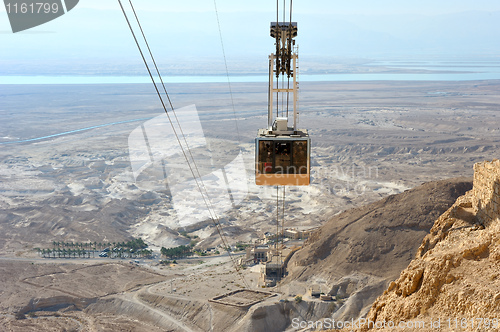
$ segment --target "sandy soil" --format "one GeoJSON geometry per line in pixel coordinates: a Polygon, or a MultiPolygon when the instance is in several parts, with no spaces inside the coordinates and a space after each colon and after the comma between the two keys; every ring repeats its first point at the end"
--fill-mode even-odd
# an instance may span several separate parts
{"type": "MultiPolygon", "coordinates": [[[[0,327],[13,331],[69,329],[73,328],[83,331],[101,331],[101,327],[106,329],[127,330],[133,326],[140,331],[147,331],[150,326],[156,326],[146,315],[128,318],[123,308],[95,312],[94,307],[114,301],[129,302],[150,313],[155,313],[167,319],[167,323],[162,323],[159,327],[167,326],[174,330],[191,331],[190,324],[148,302],[150,296],[181,300],[193,303],[201,302],[206,305],[209,298],[242,288],[246,284],[253,289],[257,289],[258,269],[246,269],[241,276],[235,273],[234,266],[227,255],[182,259],[177,263],[166,266],[147,260],[140,264],[130,263],[126,260],[98,263],[91,259],[0,258],[0,276],[3,280],[1,290],[0,327]],[[24,314],[20,320],[20,312],[24,314]]],[[[208,320],[204,324],[210,324],[208,320]]],[[[200,330],[195,327],[194,331],[200,330]]]]}

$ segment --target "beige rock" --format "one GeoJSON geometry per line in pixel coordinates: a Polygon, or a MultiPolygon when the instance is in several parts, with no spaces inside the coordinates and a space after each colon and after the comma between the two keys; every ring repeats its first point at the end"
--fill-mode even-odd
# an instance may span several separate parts
{"type": "MultiPolygon", "coordinates": [[[[425,330],[432,330],[432,323],[440,322],[440,331],[450,331],[459,329],[466,330],[473,330],[490,327],[500,328],[500,280],[498,271],[500,267],[500,210],[499,212],[500,160],[479,163],[474,166],[474,188],[465,195],[459,198],[453,206],[437,219],[429,234],[424,239],[414,260],[373,304],[367,316],[367,321],[380,322],[406,322],[421,321],[425,323],[425,330]]],[[[368,330],[367,325],[360,330],[368,330]]]]}

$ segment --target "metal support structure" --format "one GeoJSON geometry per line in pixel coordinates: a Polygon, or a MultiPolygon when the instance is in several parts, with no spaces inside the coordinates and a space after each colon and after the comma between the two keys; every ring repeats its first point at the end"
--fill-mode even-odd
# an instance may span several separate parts
{"type": "Polygon", "coordinates": [[[275,92],[273,79],[274,75],[274,69],[275,57],[272,53],[269,57],[269,76],[268,97],[268,130],[272,132],[273,108],[274,92],[275,92]]]}
{"type": "MultiPolygon", "coordinates": [[[[273,109],[275,104],[279,106],[279,99],[285,92],[288,96],[291,92],[293,99],[293,127],[289,130],[297,132],[297,113],[298,83],[297,79],[298,69],[297,65],[298,61],[297,49],[293,38],[297,36],[297,22],[271,22],[271,36],[276,38],[276,54],[270,54],[269,59],[268,118],[268,131],[276,130],[273,127],[274,121],[279,115],[273,116],[273,109]],[[287,80],[287,86],[280,87],[279,77],[287,80]],[[274,77],[276,77],[276,85],[274,82],[274,77]],[[289,81],[292,77],[292,82],[289,81]]],[[[287,99],[287,111],[288,109],[288,97],[287,99]]]]}

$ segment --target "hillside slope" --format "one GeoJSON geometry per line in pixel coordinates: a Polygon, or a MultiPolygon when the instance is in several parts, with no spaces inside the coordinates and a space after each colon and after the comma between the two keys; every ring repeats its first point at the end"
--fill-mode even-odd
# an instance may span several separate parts
{"type": "MultiPolygon", "coordinates": [[[[290,293],[300,293],[300,288],[296,285],[302,285],[302,290],[316,284],[325,292],[337,299],[336,308],[331,317],[336,320],[350,320],[365,316],[375,300],[412,260],[422,240],[428,233],[436,218],[448,209],[457,199],[473,186],[469,178],[456,178],[426,183],[397,195],[392,195],[369,205],[346,211],[334,217],[318,230],[293,257],[288,265],[289,274],[287,278],[290,293]]],[[[306,297],[307,300],[316,301],[306,297]]]]}
{"type": "Polygon", "coordinates": [[[471,179],[465,178],[454,179],[430,182],[400,194],[390,196],[369,205],[346,211],[334,217],[323,226],[306,242],[305,246],[292,257],[289,266],[291,279],[307,280],[312,277],[320,276],[327,280],[339,278],[357,272],[373,275],[381,278],[394,280],[413,258],[422,240],[431,228],[435,220],[453,204],[456,199],[472,187],[471,179]]]}

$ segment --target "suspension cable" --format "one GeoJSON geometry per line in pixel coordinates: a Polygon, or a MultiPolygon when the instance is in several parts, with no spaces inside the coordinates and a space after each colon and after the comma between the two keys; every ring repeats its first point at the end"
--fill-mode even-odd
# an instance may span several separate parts
{"type": "MultiPolygon", "coordinates": [[[[155,67],[156,71],[168,100],[171,109],[175,114],[175,111],[172,103],[161,76],[155,60],[151,50],[148,43],[145,35],[134,7],[131,0],[129,0],[130,5],[134,15],[137,23],[139,27],[150,56],[155,67]]],[[[178,122],[177,118],[176,119],[178,122]]]]}
{"type": "MultiPolygon", "coordinates": [[[[227,80],[230,95],[231,105],[235,122],[236,129],[238,140],[238,146],[241,147],[241,139],[235,108],[234,98],[233,95],[231,83],[227,62],[224,44],[223,41],[222,32],[216,0],[214,0],[214,6],[217,22],[218,27],[221,46],[224,62],[227,80]]],[[[249,288],[249,287],[244,277],[238,269],[237,270],[244,282],[246,287],[249,288]]],[[[221,235],[225,238],[223,231],[221,235]]],[[[230,252],[228,251],[228,252],[230,256],[230,252]]]]}
{"type": "MultiPolygon", "coordinates": [[[[292,52],[291,48],[292,46],[291,40],[292,36],[292,0],[290,0],[290,5],[289,12],[290,10],[289,30],[289,49],[290,55],[292,52]]],[[[289,113],[289,99],[290,79],[290,73],[288,73],[287,90],[287,101],[286,116],[288,119],[289,113]]],[[[291,57],[287,60],[290,62],[289,64],[290,68],[292,64],[291,61],[291,57]]],[[[292,75],[295,75],[295,72],[293,72],[292,75]]]]}
{"type": "Polygon", "coordinates": [[[219,34],[224,61],[226,73],[231,102],[233,112],[233,116],[234,116],[239,145],[241,145],[241,142],[239,130],[236,114],[234,101],[231,84],[228,67],[226,57],[224,45],[222,36],[222,32],[219,17],[216,1],[217,0],[214,0],[214,4],[217,21],[219,32],[219,34]]]}
{"type": "Polygon", "coordinates": [[[281,235],[281,246],[279,254],[280,254],[280,263],[282,267],[282,272],[284,275],[284,264],[283,259],[284,239],[284,234],[285,230],[284,226],[285,220],[285,194],[286,186],[283,186],[283,191],[282,204],[283,202],[282,211],[282,216],[281,235]]]}
{"type": "MultiPolygon", "coordinates": [[[[129,2],[141,32],[144,41],[147,47],[149,54],[154,65],[156,70],[156,72],[159,78],[166,96],[167,96],[171,110],[174,115],[175,119],[184,142],[186,145],[187,150],[194,165],[197,174],[199,178],[201,178],[201,174],[196,164],[190,148],[177,116],[175,109],[172,104],[171,100],[165,86],[164,82],[160,73],[153,55],[146,37],[142,28],[142,26],[137,15],[134,7],[131,0],[129,2]]],[[[205,192],[208,196],[206,188],[205,189],[203,181],[201,184],[205,192]]]]}
{"type": "MultiPolygon", "coordinates": [[[[276,57],[275,61],[279,61],[280,57],[281,49],[279,42],[279,0],[276,0],[276,52],[276,57]]],[[[276,91],[276,117],[279,117],[279,93],[280,92],[276,91]]],[[[279,90],[279,75],[280,67],[279,69],[277,65],[276,68],[276,86],[279,90]]]]}
{"type": "Polygon", "coordinates": [[[286,197],[285,193],[286,189],[286,186],[282,186],[282,196],[281,219],[281,232],[280,229],[280,203],[279,198],[280,196],[279,187],[277,184],[276,189],[276,226],[275,249],[275,253],[271,256],[276,257],[276,263],[278,267],[277,274],[277,279],[276,288],[279,293],[280,288],[280,284],[281,278],[284,273],[283,249],[284,247],[284,238],[285,210],[285,205],[286,197]]]}
{"type": "Polygon", "coordinates": [[[276,189],[276,202],[277,206],[276,213],[276,238],[275,245],[276,255],[278,252],[278,243],[279,225],[279,187],[277,184],[276,189]]]}
{"type": "MultiPolygon", "coordinates": [[[[282,60],[286,63],[280,63],[276,67],[276,85],[278,89],[285,88],[285,78],[283,74],[280,82],[279,77],[280,73],[287,72],[286,115],[287,119],[289,115],[290,91],[290,77],[296,74],[294,67],[292,71],[292,9],[293,1],[291,0],[289,9],[290,13],[289,26],[286,43],[281,37],[278,44],[278,33],[281,33],[281,27],[278,21],[280,9],[279,6],[279,0],[276,0],[276,30],[276,61],[282,60]],[[283,65],[286,66],[283,71],[283,65]]],[[[285,222],[286,186],[282,186],[282,204],[280,208],[280,196],[279,187],[277,184],[276,189],[276,232],[275,253],[276,261],[278,268],[277,283],[276,288],[279,293],[281,287],[280,283],[282,275],[285,271],[283,257],[285,222]],[[280,230],[280,220],[281,222],[281,233],[280,230]],[[281,211],[281,221],[280,218],[280,209],[281,211]]],[[[279,108],[283,117],[285,110],[285,96],[281,93],[281,104],[278,90],[276,93],[276,115],[279,116],[279,108]]],[[[283,7],[282,12],[283,18],[282,25],[286,24],[286,0],[283,0],[283,7]]]]}
{"type": "MultiPolygon", "coordinates": [[[[241,279],[247,288],[249,288],[248,284],[235,261],[233,256],[230,251],[230,247],[228,244],[222,231],[220,221],[211,202],[195,161],[191,154],[192,162],[195,166],[199,176],[197,180],[194,170],[181,142],[179,136],[161,95],[140,45],[138,41],[133,28],[129,20],[125,10],[120,0],[118,0],[119,4],[142,58],[153,84],[159,99],[170,123],[171,127],[192,175],[198,189],[201,195],[205,205],[209,213],[210,218],[213,222],[215,226],[223,244],[228,252],[228,255],[241,279]]],[[[155,61],[146,39],[146,38],[134,9],[134,14],[141,30],[145,42],[148,47],[149,52],[161,81],[164,84],[155,61]]],[[[175,116],[175,112],[167,92],[164,85],[163,85],[165,93],[170,103],[171,108],[175,116]]],[[[176,116],[175,117],[179,128],[182,133],[181,125],[176,116]]],[[[133,6],[131,0],[129,1],[133,10],[133,6]]],[[[183,133],[184,139],[185,141],[185,137],[183,133]]]]}
{"type": "Polygon", "coordinates": [[[281,270],[282,266],[281,265],[281,259],[280,255],[281,251],[281,248],[278,248],[279,238],[279,210],[280,212],[279,205],[279,187],[277,184],[276,189],[276,206],[277,204],[276,213],[276,226],[275,247],[275,253],[272,255],[271,264],[273,263],[273,258],[276,258],[277,273],[276,284],[276,290],[279,291],[280,284],[278,283],[280,282],[281,270]]]}
{"type": "MultiPolygon", "coordinates": [[[[194,165],[197,174],[199,178],[201,178],[201,174],[195,162],[190,148],[177,116],[175,109],[172,103],[161,75],[158,68],[155,60],[144,32],[131,0],[129,2],[131,7],[137,23],[139,27],[144,41],[147,47],[150,56],[156,70],[156,72],[159,78],[164,91],[169,103],[172,112],[174,116],[180,132],[184,142],[187,150],[194,165]]],[[[207,192],[206,188],[205,188],[203,183],[201,183],[205,192],[207,192]]],[[[196,182],[196,177],[194,177],[194,178],[196,182]]]]}
{"type": "Polygon", "coordinates": [[[282,204],[283,202],[282,209],[282,233],[283,231],[282,238],[282,247],[284,247],[284,233],[285,215],[285,200],[286,194],[285,196],[286,186],[283,186],[283,191],[282,204]]]}

